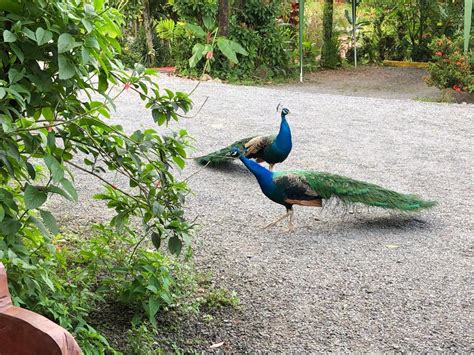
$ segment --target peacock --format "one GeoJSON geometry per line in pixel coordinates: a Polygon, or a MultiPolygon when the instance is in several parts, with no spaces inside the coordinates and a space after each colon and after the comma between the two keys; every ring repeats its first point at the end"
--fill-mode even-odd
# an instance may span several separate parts
{"type": "Polygon", "coordinates": [[[286,213],[275,221],[267,225],[264,229],[271,227],[285,218],[289,219],[289,229],[293,230],[293,205],[322,207],[323,200],[335,198],[346,204],[361,204],[406,212],[415,211],[432,207],[437,203],[433,201],[425,201],[414,195],[402,194],[371,183],[360,181],[334,174],[323,172],[296,170],[284,172],[272,172],[244,156],[238,148],[232,148],[229,154],[235,158],[239,157],[243,163],[256,177],[262,191],[270,200],[282,205],[286,208],[286,213]]]}
{"type": "Polygon", "coordinates": [[[287,108],[283,108],[281,112],[281,121],[279,133],[277,135],[259,136],[255,136],[236,141],[229,146],[204,156],[194,158],[202,165],[219,165],[234,159],[230,154],[232,147],[236,147],[240,149],[248,159],[255,159],[258,163],[265,162],[269,163],[269,169],[272,170],[275,164],[283,162],[291,152],[292,146],[291,130],[286,117],[290,112],[287,108]]]}

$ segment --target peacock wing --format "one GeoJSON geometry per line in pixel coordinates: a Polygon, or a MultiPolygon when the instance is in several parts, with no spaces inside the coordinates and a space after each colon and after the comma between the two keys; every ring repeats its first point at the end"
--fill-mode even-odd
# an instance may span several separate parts
{"type": "Polygon", "coordinates": [[[263,150],[268,146],[272,144],[276,136],[272,135],[267,135],[269,136],[258,136],[254,137],[245,143],[244,148],[245,146],[245,156],[248,158],[256,158],[260,157],[263,153],[263,150]]]}
{"type": "Polygon", "coordinates": [[[273,180],[276,186],[276,187],[283,196],[283,201],[289,204],[294,204],[310,206],[321,206],[321,197],[319,193],[313,189],[306,179],[304,175],[289,172],[287,173],[274,173],[274,177],[273,180]]]}

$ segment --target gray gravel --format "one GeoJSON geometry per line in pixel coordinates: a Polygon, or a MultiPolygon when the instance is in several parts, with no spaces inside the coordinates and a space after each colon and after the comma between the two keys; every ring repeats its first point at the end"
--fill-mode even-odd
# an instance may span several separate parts
{"type": "MultiPolygon", "coordinates": [[[[183,320],[184,337],[200,339],[187,349],[206,350],[212,343],[225,342],[219,350],[239,352],[250,351],[286,352],[357,351],[424,351],[473,352],[473,208],[473,105],[439,104],[289,91],[284,88],[265,88],[236,86],[204,82],[193,95],[196,109],[208,96],[208,102],[197,117],[180,122],[195,139],[196,155],[219,148],[236,139],[254,134],[276,132],[280,121],[275,109],[278,103],[285,104],[292,112],[289,118],[294,137],[294,149],[286,162],[277,166],[280,170],[297,168],[327,171],[369,181],[403,192],[414,193],[439,202],[437,208],[411,217],[364,209],[353,215],[334,207],[323,210],[300,207],[295,208],[297,230],[289,234],[284,223],[264,232],[258,229],[284,212],[284,208],[263,197],[253,176],[237,164],[227,170],[205,169],[189,181],[194,194],[186,201],[189,218],[198,217],[201,228],[195,240],[196,263],[200,269],[213,271],[217,282],[239,293],[241,304],[238,310],[216,313],[213,323],[197,319],[183,320]]],[[[79,225],[102,219],[106,214],[102,205],[87,202],[88,196],[97,191],[97,183],[81,177],[76,181],[82,196],[79,204],[60,208],[72,217],[68,220],[79,225]]],[[[115,120],[129,130],[151,126],[153,121],[134,94],[128,93],[119,100],[115,120]]],[[[195,85],[188,80],[164,76],[160,80],[164,87],[188,91],[195,85]]],[[[192,161],[182,174],[186,177],[200,168],[192,161]]]]}

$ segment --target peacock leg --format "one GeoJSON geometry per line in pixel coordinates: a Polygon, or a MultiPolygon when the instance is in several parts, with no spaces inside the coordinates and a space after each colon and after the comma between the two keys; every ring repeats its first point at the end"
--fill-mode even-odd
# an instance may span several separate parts
{"type": "Polygon", "coordinates": [[[275,221],[269,224],[262,228],[262,230],[268,229],[268,228],[273,226],[285,218],[287,218],[290,214],[290,210],[287,210],[287,211],[284,215],[280,217],[275,221]]]}
{"type": "Polygon", "coordinates": [[[269,170],[272,171],[273,171],[273,168],[275,164],[269,164],[269,170]]]}
{"type": "Polygon", "coordinates": [[[288,211],[289,215],[289,230],[290,232],[294,230],[293,218],[294,216],[294,211],[293,209],[289,209],[288,211]]]}

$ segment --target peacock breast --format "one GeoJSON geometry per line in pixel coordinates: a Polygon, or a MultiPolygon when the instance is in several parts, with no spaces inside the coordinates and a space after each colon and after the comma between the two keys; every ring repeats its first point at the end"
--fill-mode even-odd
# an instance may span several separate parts
{"type": "Polygon", "coordinates": [[[282,162],[287,158],[291,150],[291,146],[289,147],[280,147],[273,143],[273,144],[269,146],[264,150],[263,159],[267,162],[271,164],[281,163],[282,162]]]}

